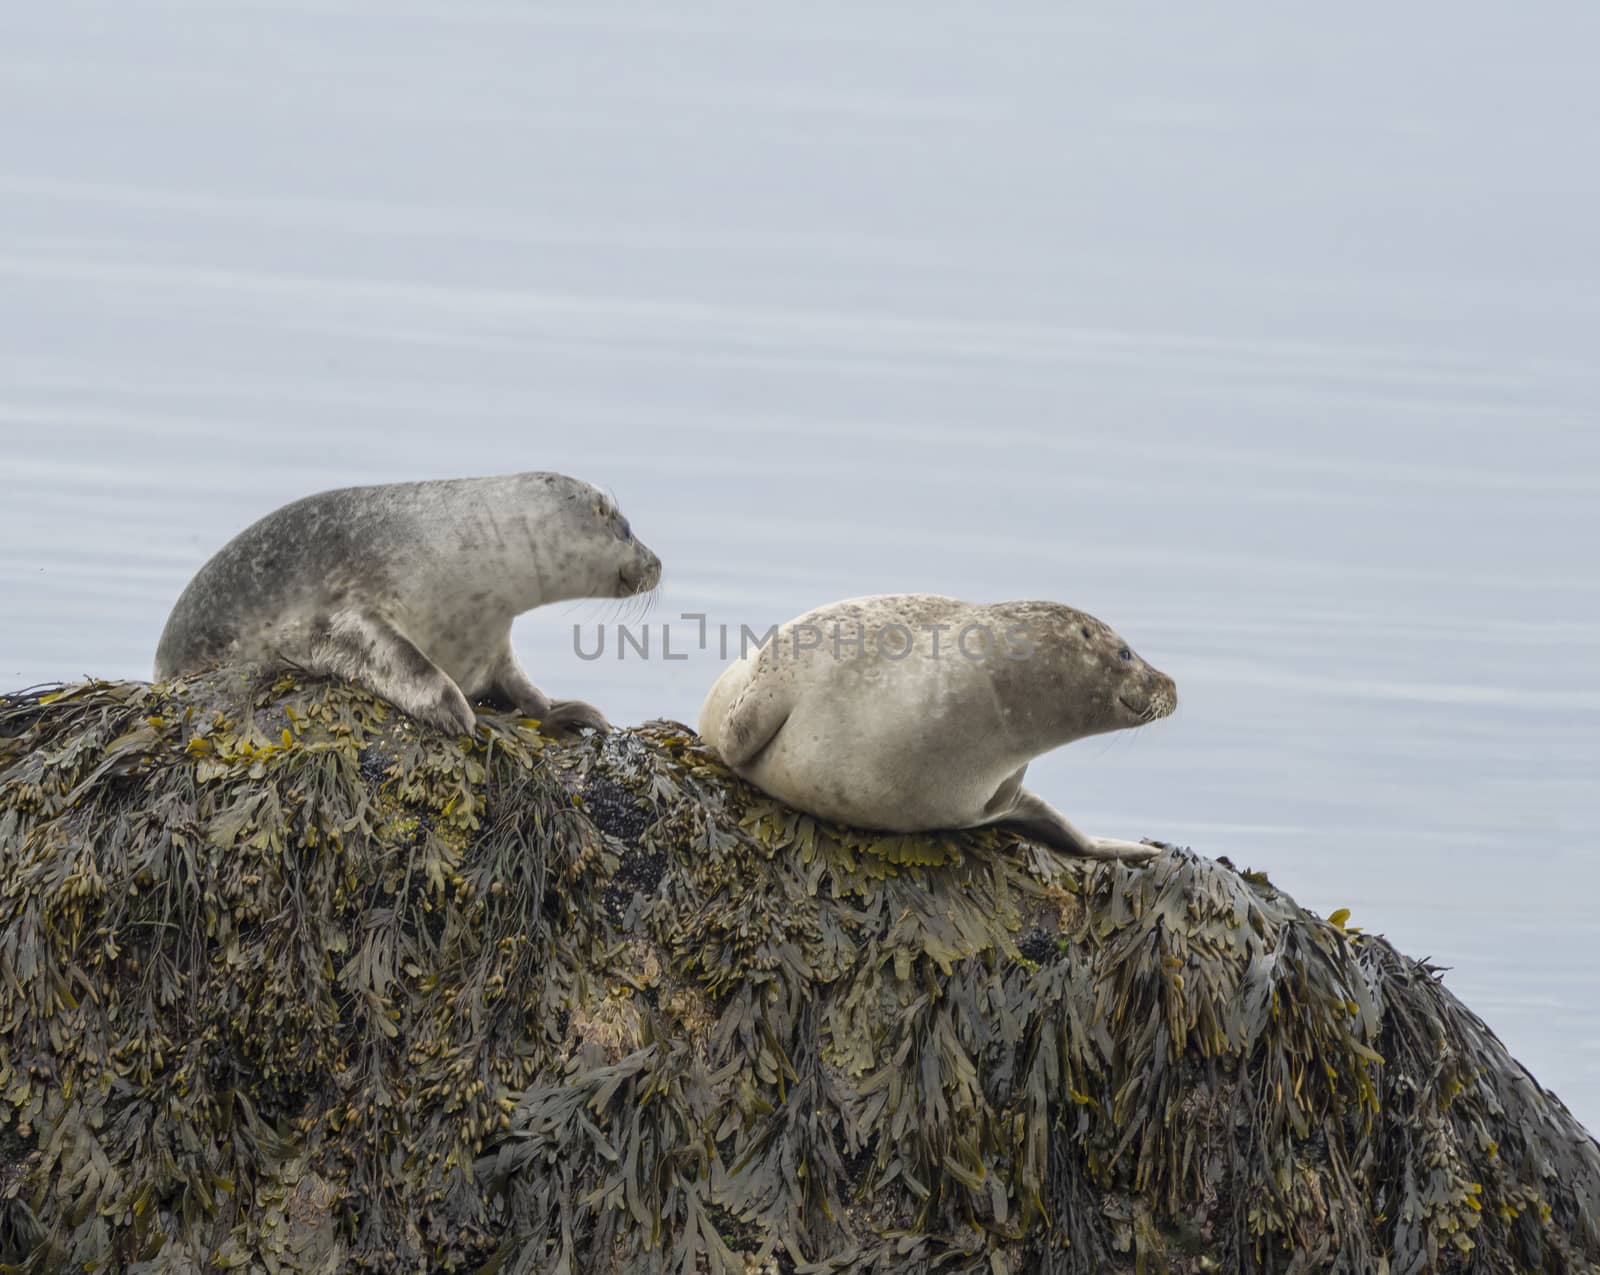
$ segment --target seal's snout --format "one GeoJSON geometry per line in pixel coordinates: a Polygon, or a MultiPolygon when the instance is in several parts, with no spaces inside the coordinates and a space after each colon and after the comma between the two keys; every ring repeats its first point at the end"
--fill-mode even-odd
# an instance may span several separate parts
{"type": "Polygon", "coordinates": [[[1175,711],[1177,700],[1176,685],[1171,677],[1155,669],[1146,667],[1136,681],[1120,690],[1117,697],[1124,708],[1142,723],[1148,723],[1169,716],[1175,711]]]}
{"type": "Polygon", "coordinates": [[[640,545],[635,560],[620,569],[618,575],[619,596],[629,596],[654,589],[660,582],[662,565],[658,557],[651,551],[640,545]]]}
{"type": "Polygon", "coordinates": [[[1155,683],[1148,711],[1150,721],[1171,715],[1176,710],[1177,700],[1176,684],[1171,677],[1156,670],[1151,670],[1155,683]]]}

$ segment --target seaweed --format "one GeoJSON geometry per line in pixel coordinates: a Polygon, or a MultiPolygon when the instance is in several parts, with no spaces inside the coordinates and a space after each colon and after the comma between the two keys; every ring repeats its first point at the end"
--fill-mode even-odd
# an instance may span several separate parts
{"type": "Polygon", "coordinates": [[[659,722],[600,738],[552,740],[518,717],[486,711],[473,741],[439,738],[353,687],[228,671],[166,685],[95,682],[0,697],[0,1271],[141,1270],[835,1273],[1346,1272],[1590,1272],[1600,1270],[1600,1147],[1423,964],[1334,917],[1311,915],[1262,875],[1172,847],[1143,869],[1071,859],[996,829],[928,837],[879,835],[832,826],[781,806],[732,777],[681,724],[659,722]]]}

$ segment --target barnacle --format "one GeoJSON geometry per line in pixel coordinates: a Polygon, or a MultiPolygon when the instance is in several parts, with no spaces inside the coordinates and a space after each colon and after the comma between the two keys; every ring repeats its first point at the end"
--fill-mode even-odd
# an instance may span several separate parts
{"type": "Polygon", "coordinates": [[[1321,921],[1257,874],[1175,850],[1142,869],[1072,860],[994,829],[929,838],[855,833],[778,806],[731,776],[677,723],[560,743],[493,712],[472,744],[428,733],[355,688],[227,671],[165,686],[102,682],[0,698],[0,1270],[153,1269],[609,1271],[1009,1272],[1450,1270],[1587,1271],[1600,1262],[1600,1151],[1428,968],[1334,916],[1321,921]]]}

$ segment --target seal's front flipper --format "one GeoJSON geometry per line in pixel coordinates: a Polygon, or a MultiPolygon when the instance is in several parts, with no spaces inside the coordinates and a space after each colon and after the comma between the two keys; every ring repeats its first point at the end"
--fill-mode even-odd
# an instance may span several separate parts
{"type": "Polygon", "coordinates": [[[724,715],[718,731],[715,747],[724,763],[735,770],[752,762],[775,737],[788,719],[792,706],[788,686],[783,680],[770,677],[756,677],[739,693],[724,715]]]}
{"type": "Polygon", "coordinates": [[[1036,795],[1020,787],[1021,770],[1007,781],[990,805],[994,804],[1015,781],[1015,798],[1010,807],[997,821],[1013,826],[1030,838],[1083,857],[1134,862],[1148,861],[1160,852],[1157,847],[1113,839],[1092,837],[1079,830],[1058,811],[1036,795]]]}
{"type": "Polygon", "coordinates": [[[313,645],[308,671],[334,676],[366,688],[419,721],[453,735],[472,734],[476,729],[476,717],[462,690],[425,653],[385,618],[358,612],[346,612],[335,615],[313,645]]]}

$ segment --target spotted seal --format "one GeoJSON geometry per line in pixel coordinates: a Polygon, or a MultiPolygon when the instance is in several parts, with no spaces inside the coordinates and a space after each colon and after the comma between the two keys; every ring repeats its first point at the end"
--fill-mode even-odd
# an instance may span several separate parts
{"type": "Polygon", "coordinates": [[[274,511],[241,532],[203,565],[179,597],[160,638],[154,668],[158,680],[232,663],[296,669],[355,682],[431,726],[457,734],[475,730],[472,698],[500,699],[552,729],[609,726],[599,709],[581,701],[553,701],[531,682],[512,649],[512,618],[537,606],[569,599],[625,597],[652,589],[660,579],[661,563],[637,538],[611,498],[592,485],[559,473],[534,473],[346,488],[309,496],[274,511]]]}
{"type": "Polygon", "coordinates": [[[729,666],[712,687],[699,713],[699,734],[734,772],[791,806],[845,824],[904,833],[1006,823],[1039,840],[1088,857],[1140,860],[1157,853],[1150,845],[1088,836],[1021,783],[1031,759],[1086,736],[1139,726],[1170,714],[1176,707],[1175,682],[1143,661],[1113,629],[1088,614],[1054,602],[1020,600],[984,606],[937,595],[903,594],[855,598],[822,606],[783,625],[772,639],[729,666]]]}

